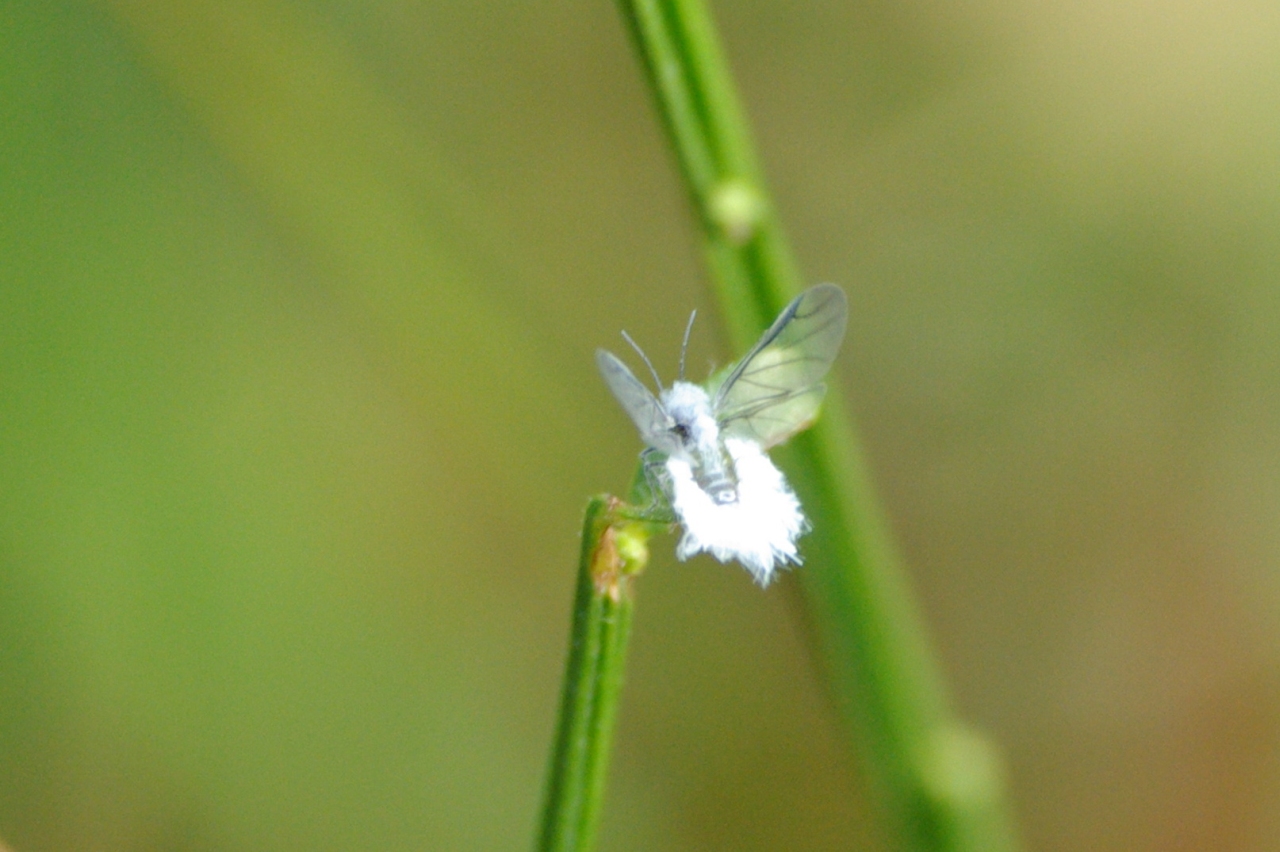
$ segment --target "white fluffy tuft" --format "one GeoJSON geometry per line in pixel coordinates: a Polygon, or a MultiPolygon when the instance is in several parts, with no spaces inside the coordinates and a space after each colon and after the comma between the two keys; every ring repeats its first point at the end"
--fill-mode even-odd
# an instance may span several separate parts
{"type": "Polygon", "coordinates": [[[689,462],[671,456],[665,463],[671,478],[673,495],[672,504],[685,530],[677,549],[677,557],[684,560],[699,552],[707,551],[723,562],[736,559],[748,569],[760,585],[765,586],[772,580],[775,569],[788,563],[801,564],[795,541],[809,527],[798,500],[779,471],[759,446],[748,440],[726,438],[724,446],[733,458],[738,481],[738,501],[730,504],[718,504],[696,483],[689,462]]]}

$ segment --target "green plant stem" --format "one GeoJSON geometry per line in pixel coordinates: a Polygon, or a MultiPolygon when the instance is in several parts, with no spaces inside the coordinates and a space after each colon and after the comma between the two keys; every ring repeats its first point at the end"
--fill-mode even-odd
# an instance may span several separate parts
{"type": "Polygon", "coordinates": [[[538,849],[542,852],[566,852],[592,849],[599,820],[633,608],[632,578],[644,566],[647,525],[627,520],[624,503],[606,495],[591,498],[585,511],[571,635],[556,739],[549,769],[538,849]]]}
{"type": "MultiPolygon", "coordinates": [[[[818,426],[794,440],[783,455],[816,530],[806,541],[807,564],[798,572],[805,604],[834,698],[858,744],[871,785],[882,804],[896,849],[1006,852],[1017,848],[1016,832],[1005,801],[1000,763],[993,746],[959,721],[954,714],[870,482],[853,427],[833,387],[818,426]]],[[[709,12],[701,0],[618,0],[635,41],[700,225],[711,275],[731,336],[742,352],[775,315],[805,285],[767,194],[747,127],[709,12]]]]}

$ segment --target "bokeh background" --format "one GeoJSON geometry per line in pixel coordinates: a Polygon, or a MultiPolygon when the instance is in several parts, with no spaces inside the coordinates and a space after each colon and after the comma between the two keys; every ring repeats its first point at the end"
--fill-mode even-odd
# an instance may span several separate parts
{"type": "MultiPolygon", "coordinates": [[[[670,377],[687,311],[703,307],[690,363],[726,362],[683,197],[617,11],[609,2],[461,3],[390,0],[7,0],[0,10],[0,832],[14,850],[490,850],[530,846],[563,665],[580,512],[587,494],[626,487],[639,440],[595,373],[592,353],[626,326],[670,377]]],[[[930,631],[963,714],[1001,741],[1023,833],[1032,850],[1278,850],[1280,841],[1280,7],[1271,0],[720,2],[717,11],[781,212],[809,277],[841,283],[851,299],[850,331],[838,368],[930,631]]],[[[874,811],[810,662],[790,580],[760,592],[741,569],[701,558],[680,565],[660,539],[641,595],[601,843],[604,850],[882,849],[874,811]]]]}

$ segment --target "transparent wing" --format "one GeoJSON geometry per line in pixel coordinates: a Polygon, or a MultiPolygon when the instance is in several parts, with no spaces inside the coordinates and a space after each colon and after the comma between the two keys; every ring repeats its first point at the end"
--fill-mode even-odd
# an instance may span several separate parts
{"type": "Polygon", "coordinates": [[[844,335],[848,304],[842,290],[831,284],[820,284],[804,292],[787,306],[753,348],[730,372],[715,394],[713,409],[724,433],[730,436],[748,438],[767,448],[779,443],[810,425],[817,414],[825,388],[820,382],[834,360],[844,335]]]}
{"type": "Polygon", "coordinates": [[[816,384],[802,391],[762,400],[753,407],[740,409],[731,419],[722,421],[722,435],[750,439],[766,449],[786,441],[793,435],[808,428],[817,417],[826,388],[824,384],[816,384]]]}
{"type": "Polygon", "coordinates": [[[667,451],[670,442],[668,429],[670,418],[658,399],[644,386],[618,358],[611,353],[602,349],[597,351],[596,358],[599,370],[610,389],[639,430],[642,438],[648,445],[667,451]]]}

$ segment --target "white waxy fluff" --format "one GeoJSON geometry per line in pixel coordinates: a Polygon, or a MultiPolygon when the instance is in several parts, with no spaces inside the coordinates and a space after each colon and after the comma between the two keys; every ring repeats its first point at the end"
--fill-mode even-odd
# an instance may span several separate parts
{"type": "Polygon", "coordinates": [[[671,478],[672,505],[685,531],[677,549],[677,555],[682,561],[701,551],[709,552],[722,562],[737,560],[747,568],[762,587],[770,583],[776,569],[786,564],[801,564],[795,540],[809,528],[798,500],[779,471],[760,447],[752,441],[727,438],[723,444],[733,459],[738,482],[736,503],[718,504],[696,483],[690,463],[672,456],[664,464],[671,478]]]}

